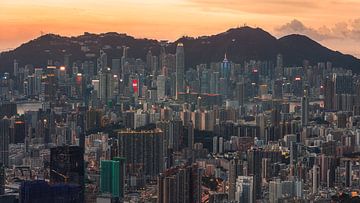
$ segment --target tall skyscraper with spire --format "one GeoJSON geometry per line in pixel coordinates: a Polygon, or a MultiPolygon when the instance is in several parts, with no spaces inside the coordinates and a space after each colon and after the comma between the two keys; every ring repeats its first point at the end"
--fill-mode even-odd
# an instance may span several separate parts
{"type": "Polygon", "coordinates": [[[177,98],[179,93],[182,92],[184,92],[184,74],[185,64],[184,45],[181,43],[180,42],[177,46],[176,51],[176,98],[177,98]]]}
{"type": "Polygon", "coordinates": [[[224,97],[227,98],[229,93],[230,77],[231,70],[230,63],[227,58],[227,54],[225,53],[223,62],[221,63],[220,72],[220,83],[222,80],[222,84],[221,82],[220,85],[222,88],[220,88],[221,90],[221,95],[222,93],[224,97]]]}
{"type": "Polygon", "coordinates": [[[230,74],[231,70],[230,67],[230,63],[227,58],[227,54],[225,53],[223,62],[221,64],[221,77],[227,80],[231,79],[230,78],[230,74]]]}

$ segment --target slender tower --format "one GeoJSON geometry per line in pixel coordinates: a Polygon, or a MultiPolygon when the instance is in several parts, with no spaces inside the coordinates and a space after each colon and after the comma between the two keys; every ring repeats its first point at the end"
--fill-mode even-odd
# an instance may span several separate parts
{"type": "Polygon", "coordinates": [[[309,103],[308,94],[307,90],[304,90],[304,94],[302,98],[301,99],[301,122],[302,126],[306,126],[308,125],[309,117],[309,103]]]}
{"type": "Polygon", "coordinates": [[[180,92],[184,92],[184,70],[185,62],[184,49],[184,45],[181,43],[180,42],[177,46],[176,51],[176,99],[178,99],[178,95],[180,92]]]}

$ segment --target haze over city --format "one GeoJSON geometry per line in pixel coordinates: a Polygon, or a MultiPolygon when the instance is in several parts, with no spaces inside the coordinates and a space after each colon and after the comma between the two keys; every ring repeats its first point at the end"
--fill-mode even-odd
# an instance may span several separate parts
{"type": "Polygon", "coordinates": [[[128,34],[140,38],[145,38],[175,40],[185,35],[194,37],[219,33],[233,27],[243,26],[244,24],[255,27],[260,27],[278,37],[295,33],[307,35],[327,47],[360,57],[360,21],[358,13],[360,9],[360,2],[355,0],[326,0],[318,1],[306,0],[302,1],[298,0],[273,1],[263,0],[258,1],[246,0],[239,1],[235,0],[226,1],[218,0],[153,0],[149,1],[135,0],[107,0],[103,1],[87,0],[72,1],[68,0],[61,1],[39,0],[28,1],[24,0],[1,0],[0,5],[0,50],[6,50],[13,49],[25,42],[39,36],[43,33],[53,33],[68,36],[80,35],[85,32],[102,33],[111,31],[128,34]]]}

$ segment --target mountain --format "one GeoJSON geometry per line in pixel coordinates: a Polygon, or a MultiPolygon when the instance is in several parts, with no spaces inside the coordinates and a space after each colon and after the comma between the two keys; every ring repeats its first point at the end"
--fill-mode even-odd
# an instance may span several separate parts
{"type": "MultiPolygon", "coordinates": [[[[268,60],[275,61],[277,53],[282,53],[284,57],[284,64],[290,66],[301,66],[304,59],[308,60],[312,63],[331,61],[334,66],[347,68],[351,69],[355,72],[360,72],[360,60],[350,55],[346,55],[336,51],[331,50],[303,35],[289,35],[278,39],[260,28],[243,27],[239,28],[234,28],[222,33],[210,36],[204,36],[195,38],[189,37],[183,37],[167,45],[166,52],[175,54],[176,44],[182,42],[185,48],[186,67],[193,67],[198,64],[222,61],[225,52],[230,60],[237,63],[241,63],[245,60],[255,59],[256,60],[268,60]]],[[[162,42],[150,39],[137,39],[128,35],[109,32],[110,33],[96,34],[86,33],[76,37],[67,37],[51,34],[45,35],[30,41],[11,51],[1,53],[0,58],[0,72],[11,71],[14,59],[18,59],[20,66],[32,63],[35,67],[46,66],[48,58],[63,65],[64,55],[70,55],[71,62],[89,60],[95,61],[98,56],[100,49],[104,49],[108,55],[108,59],[116,58],[120,58],[122,54],[122,46],[130,47],[128,53],[129,57],[138,58],[145,60],[146,54],[150,49],[155,56],[159,54],[162,42]]]]}

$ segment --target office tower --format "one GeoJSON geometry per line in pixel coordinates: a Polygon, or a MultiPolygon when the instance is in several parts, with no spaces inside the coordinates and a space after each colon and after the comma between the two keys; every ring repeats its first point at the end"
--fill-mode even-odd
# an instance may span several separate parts
{"type": "Polygon", "coordinates": [[[125,76],[128,72],[127,68],[126,70],[126,65],[128,61],[128,51],[129,47],[123,46],[122,45],[122,50],[123,54],[122,52],[121,63],[121,72],[120,79],[125,80],[125,76]]]}
{"type": "Polygon", "coordinates": [[[262,140],[266,140],[265,134],[266,122],[266,118],[265,114],[258,114],[258,116],[256,118],[256,124],[259,128],[260,134],[259,132],[260,136],[259,138],[262,140]]]}
{"type": "Polygon", "coordinates": [[[19,70],[19,64],[17,60],[14,60],[13,63],[13,76],[16,77],[18,76],[19,70]]]}
{"type": "Polygon", "coordinates": [[[84,61],[84,63],[82,63],[82,67],[84,75],[87,77],[93,78],[97,73],[95,69],[96,69],[95,65],[93,61],[84,61]]]}
{"type": "Polygon", "coordinates": [[[112,59],[112,64],[111,69],[113,74],[118,76],[120,79],[121,75],[121,59],[112,59]]]}
{"type": "Polygon", "coordinates": [[[224,154],[224,138],[223,137],[219,137],[219,140],[218,145],[219,143],[218,148],[218,153],[222,154],[223,152],[224,154]]]}
{"type": "Polygon", "coordinates": [[[180,42],[177,46],[176,51],[176,98],[178,98],[178,94],[181,92],[184,92],[184,82],[185,64],[184,45],[181,43],[180,42]]]}
{"type": "Polygon", "coordinates": [[[194,129],[193,124],[190,120],[187,125],[185,127],[187,134],[187,146],[189,149],[193,149],[194,143],[194,129]]]}
{"type": "Polygon", "coordinates": [[[252,183],[254,186],[253,193],[254,191],[254,198],[258,199],[259,198],[261,197],[261,163],[263,156],[263,154],[261,150],[256,148],[248,150],[248,155],[249,171],[250,175],[254,176],[253,177],[253,181],[252,183]]]}
{"type": "Polygon", "coordinates": [[[161,172],[162,172],[164,164],[163,163],[163,140],[164,134],[160,129],[156,129],[147,131],[127,130],[118,131],[119,151],[119,156],[125,157],[129,175],[135,174],[139,174],[141,176],[147,176],[154,177],[161,172]]]}
{"type": "Polygon", "coordinates": [[[345,186],[347,187],[351,187],[352,185],[352,164],[351,160],[346,160],[345,163],[345,186]]]}
{"type": "Polygon", "coordinates": [[[228,82],[230,79],[231,68],[230,65],[231,65],[227,58],[226,52],[224,58],[224,59],[222,63],[221,62],[220,73],[220,77],[226,79],[228,82]]]}
{"type": "Polygon", "coordinates": [[[24,181],[21,183],[19,197],[19,202],[24,203],[36,203],[41,202],[45,203],[50,202],[74,203],[83,202],[82,195],[81,197],[82,190],[81,186],[72,184],[50,184],[43,180],[35,180],[33,181],[24,181]]]}
{"type": "Polygon", "coordinates": [[[151,74],[152,72],[153,60],[153,56],[151,50],[149,50],[146,55],[146,66],[147,72],[151,74]]]}
{"type": "Polygon", "coordinates": [[[278,54],[276,60],[275,74],[275,78],[277,79],[279,78],[283,78],[284,74],[283,63],[283,58],[282,54],[278,54]]]}
{"type": "Polygon", "coordinates": [[[158,75],[157,78],[156,82],[157,90],[158,99],[161,100],[159,99],[164,99],[166,94],[166,77],[163,75],[158,75]]]}
{"type": "Polygon", "coordinates": [[[282,99],[282,89],[283,83],[282,79],[278,79],[274,81],[273,90],[273,99],[282,99]]]}
{"type": "Polygon", "coordinates": [[[100,99],[101,99],[103,103],[107,104],[107,102],[113,98],[113,94],[114,84],[113,75],[110,68],[104,68],[106,69],[102,69],[99,73],[99,88],[100,86],[99,93],[100,99]]]}
{"type": "Polygon", "coordinates": [[[301,123],[303,127],[308,125],[309,117],[309,101],[308,94],[307,90],[304,90],[304,94],[302,98],[301,99],[301,123]]]}
{"type": "Polygon", "coordinates": [[[213,138],[213,146],[212,150],[213,154],[219,153],[218,152],[218,138],[219,137],[215,136],[213,138]]]}
{"type": "Polygon", "coordinates": [[[200,80],[201,84],[201,87],[200,92],[204,94],[210,93],[210,74],[208,70],[206,69],[202,71],[200,80]]]}
{"type": "Polygon", "coordinates": [[[240,202],[244,202],[251,203],[255,202],[254,191],[253,193],[254,187],[254,181],[252,176],[238,176],[237,181],[236,179],[236,184],[235,201],[240,202]]]}
{"type": "Polygon", "coordinates": [[[47,73],[44,78],[43,76],[41,79],[41,85],[40,92],[43,97],[45,100],[46,101],[52,101],[56,99],[56,94],[58,87],[58,81],[56,76],[55,75],[56,68],[54,67],[48,67],[46,70],[47,73]]]}
{"type": "Polygon", "coordinates": [[[0,120],[0,163],[3,163],[7,168],[9,165],[9,152],[10,134],[10,119],[9,119],[5,116],[4,118],[0,120]]]}
{"type": "Polygon", "coordinates": [[[228,179],[229,183],[228,200],[231,201],[235,201],[236,183],[238,176],[242,176],[243,175],[242,171],[243,169],[243,165],[242,161],[237,158],[230,160],[229,167],[229,177],[228,179]]]}
{"type": "Polygon", "coordinates": [[[241,78],[240,82],[237,82],[236,84],[235,95],[236,99],[239,103],[240,106],[244,106],[245,96],[245,87],[244,78],[241,78]]]}
{"type": "Polygon", "coordinates": [[[59,146],[50,149],[50,183],[67,183],[79,185],[81,186],[81,199],[84,200],[84,189],[85,191],[84,182],[84,153],[82,148],[78,146],[59,146]]]}
{"type": "Polygon", "coordinates": [[[219,94],[219,87],[220,73],[218,72],[212,72],[210,75],[210,93],[213,94],[219,94]]]}
{"type": "Polygon", "coordinates": [[[296,76],[292,82],[291,84],[292,88],[292,93],[295,95],[293,96],[299,97],[303,96],[304,89],[303,84],[303,80],[300,76],[296,76]]]}
{"type": "Polygon", "coordinates": [[[91,85],[93,86],[93,94],[94,94],[96,98],[100,98],[100,81],[97,79],[91,81],[91,85]]]}
{"type": "Polygon", "coordinates": [[[0,196],[4,194],[5,192],[5,180],[6,176],[5,171],[5,167],[3,163],[0,163],[0,196]]]}
{"type": "Polygon", "coordinates": [[[151,72],[151,74],[154,74],[152,75],[157,76],[159,71],[158,72],[159,66],[159,60],[157,56],[152,56],[151,72]]]}
{"type": "Polygon", "coordinates": [[[107,62],[107,55],[101,48],[100,53],[99,59],[98,57],[97,59],[97,72],[101,71],[102,70],[107,68],[108,67],[107,62]]]}
{"type": "Polygon", "coordinates": [[[125,159],[123,158],[117,157],[113,159],[115,160],[102,160],[101,162],[100,177],[100,189],[101,193],[106,194],[110,194],[112,198],[120,198],[120,199],[124,197],[125,167],[125,159]]]}
{"type": "Polygon", "coordinates": [[[41,84],[43,72],[43,69],[39,68],[35,68],[34,73],[35,79],[35,83],[34,94],[37,95],[41,93],[41,84]]]}
{"type": "Polygon", "coordinates": [[[158,185],[157,189],[158,195],[158,199],[157,203],[200,203],[202,196],[201,185],[202,171],[196,163],[191,165],[180,166],[175,168],[171,168],[166,171],[158,176],[158,182],[157,180],[158,185]]]}
{"type": "Polygon", "coordinates": [[[219,94],[220,94],[225,98],[227,98],[228,94],[228,81],[224,78],[221,77],[219,80],[219,94]]]}

